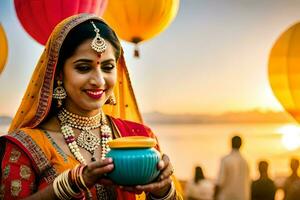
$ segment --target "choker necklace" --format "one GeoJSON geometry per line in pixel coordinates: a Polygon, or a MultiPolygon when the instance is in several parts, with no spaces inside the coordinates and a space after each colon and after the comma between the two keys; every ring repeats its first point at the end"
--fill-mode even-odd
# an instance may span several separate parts
{"type": "Polygon", "coordinates": [[[105,114],[101,112],[96,115],[92,117],[86,117],[80,116],[70,112],[63,108],[58,114],[58,118],[61,123],[61,131],[68,146],[70,150],[76,159],[81,163],[86,164],[86,162],[80,152],[79,146],[90,152],[92,155],[92,161],[95,161],[96,159],[94,154],[96,149],[101,145],[101,159],[104,159],[109,149],[107,142],[112,139],[111,135],[112,133],[111,129],[108,124],[105,114]],[[90,130],[100,128],[100,132],[101,140],[90,130]],[[80,129],[81,131],[77,139],[76,140],[74,132],[72,128],[80,129]]]}

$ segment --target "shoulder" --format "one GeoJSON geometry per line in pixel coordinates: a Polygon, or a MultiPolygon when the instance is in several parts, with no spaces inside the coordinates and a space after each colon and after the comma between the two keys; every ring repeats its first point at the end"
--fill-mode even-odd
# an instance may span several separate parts
{"type": "Polygon", "coordinates": [[[1,137],[1,141],[9,140],[19,146],[31,147],[36,145],[43,146],[43,145],[45,141],[45,137],[46,137],[43,131],[39,129],[35,129],[21,128],[23,129],[19,129],[7,135],[1,137]]]}
{"type": "Polygon", "coordinates": [[[9,142],[13,144],[23,151],[33,162],[40,166],[44,166],[48,167],[48,162],[46,161],[47,159],[50,155],[50,149],[48,143],[47,137],[42,130],[38,129],[34,129],[22,128],[0,138],[0,144],[6,143],[9,142]]]}

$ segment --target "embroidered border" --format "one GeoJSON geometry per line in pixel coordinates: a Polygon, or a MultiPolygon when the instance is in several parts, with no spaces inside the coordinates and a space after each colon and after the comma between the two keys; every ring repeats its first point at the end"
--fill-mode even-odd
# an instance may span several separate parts
{"type": "Polygon", "coordinates": [[[43,131],[47,137],[50,141],[51,143],[58,153],[59,154],[63,157],[64,161],[66,162],[68,161],[67,156],[64,152],[57,144],[46,130],[43,130],[43,131]]]}
{"type": "Polygon", "coordinates": [[[47,183],[51,183],[57,175],[55,168],[53,167],[42,150],[29,135],[22,131],[18,131],[11,134],[10,136],[14,138],[23,144],[26,149],[30,154],[31,157],[38,168],[39,171],[38,174],[40,177],[40,181],[43,177],[47,183]]]}
{"type": "Polygon", "coordinates": [[[87,14],[83,14],[78,16],[73,18],[73,19],[66,23],[59,33],[57,37],[53,37],[51,41],[50,42],[49,49],[50,47],[49,54],[49,58],[47,63],[45,75],[43,84],[41,89],[38,107],[35,115],[32,120],[28,123],[30,127],[34,127],[40,123],[46,115],[50,106],[52,98],[53,79],[59,54],[59,51],[64,40],[70,30],[79,24],[85,21],[90,19],[94,19],[101,20],[100,18],[95,15],[87,14]]]}

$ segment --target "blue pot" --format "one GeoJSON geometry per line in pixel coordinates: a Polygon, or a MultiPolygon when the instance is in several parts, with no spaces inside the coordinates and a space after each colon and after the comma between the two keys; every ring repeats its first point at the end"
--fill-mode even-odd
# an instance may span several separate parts
{"type": "Polygon", "coordinates": [[[157,168],[158,163],[160,159],[160,153],[156,149],[152,148],[113,148],[107,153],[106,157],[112,157],[114,164],[114,170],[107,175],[111,180],[117,184],[127,186],[142,185],[150,183],[156,179],[160,172],[157,168]]]}

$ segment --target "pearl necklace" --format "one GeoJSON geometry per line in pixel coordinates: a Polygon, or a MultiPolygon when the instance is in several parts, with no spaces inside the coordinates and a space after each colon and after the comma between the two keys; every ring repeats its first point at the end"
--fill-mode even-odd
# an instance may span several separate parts
{"type": "Polygon", "coordinates": [[[63,120],[67,122],[71,127],[82,130],[87,127],[91,129],[94,129],[100,127],[101,123],[100,124],[101,117],[101,113],[100,111],[97,115],[90,117],[86,117],[75,114],[70,112],[64,108],[61,108],[63,109],[59,112],[58,116],[61,121],[63,120]]]}
{"type": "Polygon", "coordinates": [[[58,118],[61,122],[61,131],[68,146],[70,150],[76,159],[83,164],[87,164],[80,152],[79,146],[89,151],[92,155],[92,161],[95,161],[94,153],[97,148],[101,145],[101,159],[105,159],[106,153],[110,150],[107,144],[112,138],[112,133],[111,129],[108,124],[105,114],[102,112],[92,117],[86,117],[80,116],[70,112],[63,108],[58,114],[58,118]],[[101,140],[91,132],[91,129],[99,128],[100,127],[101,136],[101,140]],[[72,128],[76,128],[82,130],[76,141],[74,132],[72,128]],[[98,122],[95,120],[99,119],[98,122]]]}

